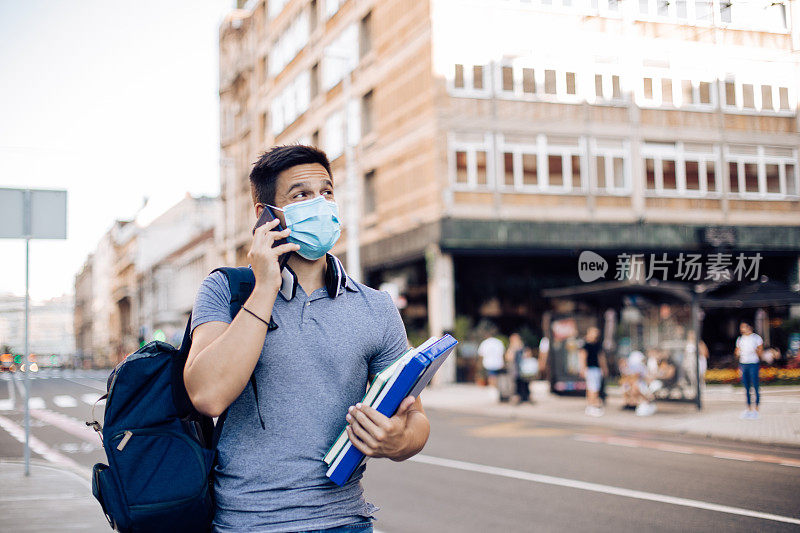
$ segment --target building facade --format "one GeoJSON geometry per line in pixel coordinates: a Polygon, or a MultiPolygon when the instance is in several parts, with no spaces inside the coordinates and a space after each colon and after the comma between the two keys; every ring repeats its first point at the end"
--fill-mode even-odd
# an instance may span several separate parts
{"type": "Polygon", "coordinates": [[[612,259],[620,253],[765,253],[765,273],[791,284],[796,279],[800,252],[800,194],[798,95],[800,84],[800,11],[797,1],[775,2],[560,0],[277,0],[249,2],[229,15],[220,29],[221,181],[223,208],[222,238],[227,262],[243,263],[255,219],[248,181],[250,167],[260,152],[275,144],[310,143],[327,151],[345,227],[335,251],[362,280],[376,287],[388,283],[404,296],[403,316],[413,339],[458,327],[461,316],[471,323],[490,318],[506,333],[524,326],[545,335],[543,321],[552,303],[540,297],[541,289],[577,284],[578,253],[590,249],[612,259]],[[726,235],[722,243],[708,236],[716,231],[726,235]]]}
{"type": "Polygon", "coordinates": [[[187,194],[181,201],[151,220],[144,216],[128,221],[118,220],[104,235],[75,278],[74,323],[77,364],[89,367],[107,367],[115,365],[145,342],[157,339],[179,344],[200,283],[215,267],[222,264],[215,237],[215,229],[219,223],[219,198],[202,196],[196,197],[187,194]]]}

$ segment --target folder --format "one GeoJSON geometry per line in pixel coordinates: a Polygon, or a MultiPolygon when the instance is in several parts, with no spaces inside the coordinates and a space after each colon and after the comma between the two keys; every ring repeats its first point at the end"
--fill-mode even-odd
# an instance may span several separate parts
{"type": "MultiPolygon", "coordinates": [[[[431,339],[419,347],[406,362],[399,365],[392,376],[383,387],[377,398],[372,402],[371,406],[381,413],[388,417],[393,416],[403,399],[410,395],[418,395],[430,381],[435,373],[452,351],[457,342],[452,336],[446,335],[439,339],[431,339]]],[[[344,485],[354,472],[366,459],[363,453],[359,450],[347,439],[345,443],[330,466],[326,474],[337,485],[344,485]]]]}
{"type": "MultiPolygon", "coordinates": [[[[437,340],[435,337],[431,337],[424,343],[420,347],[407,350],[385,369],[376,375],[367,390],[360,403],[370,405],[376,399],[387,383],[394,375],[398,367],[405,365],[415,354],[437,340]]],[[[344,445],[349,441],[344,428],[337,439],[325,455],[324,460],[328,466],[334,461],[337,455],[344,445]]]]}

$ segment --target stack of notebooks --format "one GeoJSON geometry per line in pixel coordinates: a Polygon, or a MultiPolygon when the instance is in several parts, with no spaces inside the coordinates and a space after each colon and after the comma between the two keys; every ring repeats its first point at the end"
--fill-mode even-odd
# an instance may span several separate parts
{"type": "MultiPolygon", "coordinates": [[[[384,370],[377,375],[369,386],[361,403],[372,407],[387,417],[394,415],[403,399],[409,396],[417,397],[428,384],[435,373],[453,350],[457,342],[452,336],[447,334],[440,338],[432,337],[417,348],[407,351],[384,370]]],[[[344,429],[323,459],[329,466],[327,477],[340,486],[345,484],[352,474],[366,459],[363,453],[353,446],[344,429]]]]}

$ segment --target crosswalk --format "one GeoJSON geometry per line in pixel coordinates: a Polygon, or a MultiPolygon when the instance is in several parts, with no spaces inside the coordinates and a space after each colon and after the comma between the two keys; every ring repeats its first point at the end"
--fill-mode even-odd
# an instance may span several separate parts
{"type": "MultiPolygon", "coordinates": [[[[31,397],[29,400],[29,409],[46,409],[52,406],[62,408],[71,408],[76,407],[82,404],[93,406],[102,395],[99,393],[85,393],[76,398],[70,395],[57,395],[47,401],[43,398],[38,396],[31,397]]],[[[24,399],[17,396],[16,400],[11,398],[0,400],[0,411],[7,411],[20,410],[24,409],[24,399]]],[[[102,400],[98,405],[103,405],[106,400],[102,400]]]]}

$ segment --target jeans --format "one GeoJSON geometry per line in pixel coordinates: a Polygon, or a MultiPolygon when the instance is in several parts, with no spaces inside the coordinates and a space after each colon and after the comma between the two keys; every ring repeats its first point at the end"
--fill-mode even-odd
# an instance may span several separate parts
{"type": "Polygon", "coordinates": [[[373,533],[373,529],[371,520],[364,520],[356,523],[319,530],[308,531],[302,533],[373,533]]]}
{"type": "Polygon", "coordinates": [[[755,394],[755,404],[757,408],[760,402],[759,387],[759,363],[748,363],[739,365],[742,373],[742,383],[745,390],[748,408],[751,405],[750,387],[754,388],[755,394]]]}

